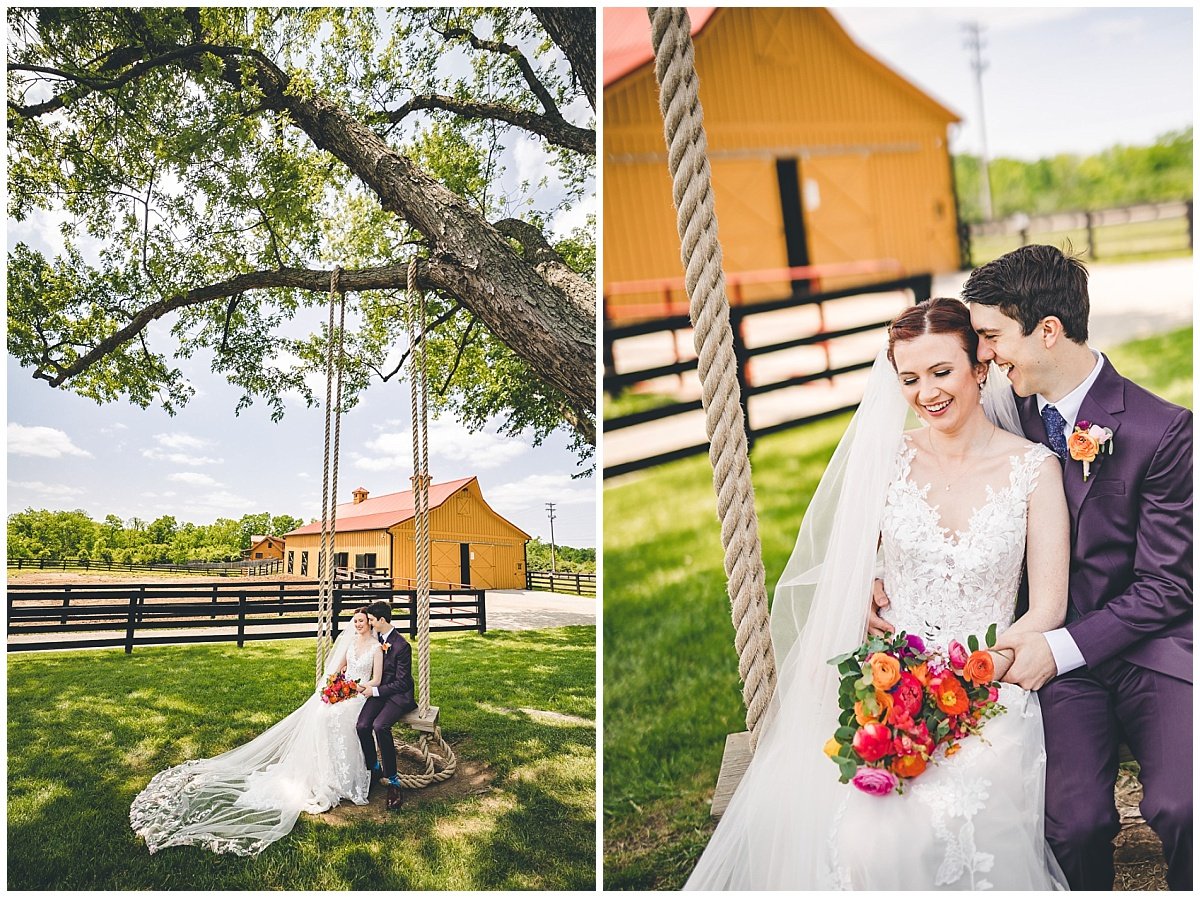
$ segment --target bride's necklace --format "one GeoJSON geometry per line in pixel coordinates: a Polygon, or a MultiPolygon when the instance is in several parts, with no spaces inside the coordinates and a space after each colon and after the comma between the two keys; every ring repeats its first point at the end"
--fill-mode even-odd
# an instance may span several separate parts
{"type": "MultiPolygon", "coordinates": [[[[939,453],[934,448],[934,442],[932,432],[929,435],[929,447],[940,475],[944,478],[946,477],[946,471],[942,464],[939,453]]],[[[972,469],[972,465],[968,463],[963,466],[963,470],[958,473],[954,478],[947,481],[944,487],[944,491],[948,492],[955,485],[972,469]]],[[[978,451],[981,453],[990,445],[991,440],[995,433],[997,428],[993,426],[987,438],[978,451]]]]}

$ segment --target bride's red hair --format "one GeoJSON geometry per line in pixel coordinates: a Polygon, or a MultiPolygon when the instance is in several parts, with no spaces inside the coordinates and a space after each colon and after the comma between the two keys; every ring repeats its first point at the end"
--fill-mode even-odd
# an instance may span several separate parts
{"type": "Polygon", "coordinates": [[[919,303],[898,316],[889,326],[887,357],[895,368],[894,347],[896,343],[905,342],[926,334],[946,334],[958,336],[972,365],[977,365],[978,335],[972,327],[969,310],[966,304],[956,299],[948,298],[934,298],[919,303]]]}

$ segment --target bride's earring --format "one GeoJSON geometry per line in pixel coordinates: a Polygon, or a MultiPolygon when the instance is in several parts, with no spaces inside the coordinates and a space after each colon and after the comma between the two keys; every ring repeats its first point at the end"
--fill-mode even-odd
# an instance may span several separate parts
{"type": "Polygon", "coordinates": [[[984,387],[985,381],[980,381],[979,384],[980,391],[979,402],[980,406],[984,404],[984,400],[982,392],[984,387]]]}

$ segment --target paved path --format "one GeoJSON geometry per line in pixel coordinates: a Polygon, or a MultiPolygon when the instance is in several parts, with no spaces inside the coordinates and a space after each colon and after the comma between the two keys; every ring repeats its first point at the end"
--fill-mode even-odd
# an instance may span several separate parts
{"type": "MultiPolygon", "coordinates": [[[[1101,350],[1125,341],[1183,327],[1192,324],[1192,258],[1137,263],[1113,264],[1096,263],[1090,267],[1090,344],[1101,350]]],[[[750,397],[749,410],[753,427],[759,428],[860,401],[866,380],[865,371],[825,381],[750,397]]],[[[703,412],[697,411],[604,434],[604,459],[608,466],[706,442],[703,412]]],[[[613,350],[618,370],[632,370],[673,362],[677,352],[680,358],[694,358],[690,332],[676,333],[674,346],[666,335],[651,335],[620,342],[613,350]]],[[[908,305],[907,294],[895,293],[830,304],[829,330],[893,317],[908,305]]],[[[823,356],[818,348],[802,348],[754,358],[750,372],[752,382],[766,383],[825,368],[823,356]]],[[[748,322],[746,340],[751,347],[813,332],[815,316],[809,308],[766,314],[756,323],[748,322]]],[[[879,333],[867,333],[835,343],[831,362],[834,367],[873,358],[878,349],[879,333]]],[[[694,400],[700,395],[697,377],[693,374],[659,379],[654,388],[679,401],[694,400]]],[[[957,272],[934,277],[933,296],[958,296],[969,272],[957,272]]]]}

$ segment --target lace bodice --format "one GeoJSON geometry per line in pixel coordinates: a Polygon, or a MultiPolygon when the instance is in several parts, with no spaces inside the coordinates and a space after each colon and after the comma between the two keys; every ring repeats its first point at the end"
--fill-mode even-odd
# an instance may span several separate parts
{"type": "Polygon", "coordinates": [[[345,673],[346,679],[357,680],[364,683],[368,681],[371,677],[373,665],[373,654],[376,641],[372,640],[366,647],[361,657],[356,655],[356,648],[357,642],[352,642],[347,652],[347,664],[345,673]]]}
{"type": "Polygon", "coordinates": [[[898,629],[915,634],[937,646],[945,646],[952,638],[963,642],[973,633],[981,637],[993,622],[1000,633],[1012,623],[1025,549],[1028,498],[1035,487],[1041,462],[1054,454],[1041,444],[1033,444],[1022,454],[1012,456],[1007,483],[986,485],[986,501],[972,512],[967,529],[953,534],[941,525],[938,512],[928,500],[929,486],[919,487],[908,476],[916,449],[907,435],[897,459],[897,474],[889,487],[881,524],[885,587],[891,603],[884,617],[898,629]]]}

